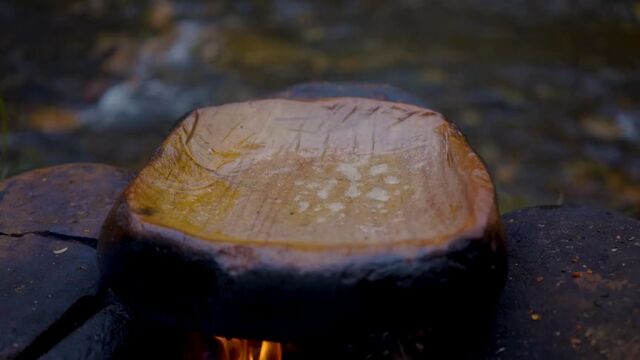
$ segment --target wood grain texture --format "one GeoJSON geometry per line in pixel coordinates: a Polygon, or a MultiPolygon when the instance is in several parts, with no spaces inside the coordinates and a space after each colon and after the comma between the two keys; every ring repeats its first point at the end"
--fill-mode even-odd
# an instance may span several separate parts
{"type": "Polygon", "coordinates": [[[183,119],[125,191],[106,222],[98,245],[99,263],[105,277],[124,300],[138,310],[192,327],[240,337],[281,339],[353,329],[340,325],[352,320],[352,326],[368,326],[375,321],[366,318],[375,312],[380,326],[430,302],[435,307],[450,301],[452,296],[483,291],[482,299],[494,298],[504,280],[504,236],[497,209],[494,186],[484,166],[457,128],[434,111],[411,105],[359,98],[337,98],[312,101],[269,99],[196,110],[183,119]],[[252,323],[237,320],[252,316],[252,323]]]}
{"type": "Polygon", "coordinates": [[[126,198],[133,212],[142,222],[175,229],[200,239],[259,245],[279,244],[307,249],[346,248],[354,249],[407,243],[436,246],[469,232],[477,231],[496,218],[493,185],[483,165],[456,128],[434,112],[412,106],[361,99],[346,99],[311,102],[268,100],[198,110],[186,119],[163,145],[160,155],[147,166],[127,190],[126,198]]]}

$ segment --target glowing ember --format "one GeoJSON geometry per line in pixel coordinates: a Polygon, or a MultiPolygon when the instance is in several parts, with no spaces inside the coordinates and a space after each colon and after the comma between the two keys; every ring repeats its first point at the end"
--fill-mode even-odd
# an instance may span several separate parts
{"type": "Polygon", "coordinates": [[[280,343],[265,341],[259,341],[233,338],[229,339],[222,337],[207,337],[197,333],[191,333],[188,338],[187,351],[183,358],[184,360],[199,359],[232,360],[282,360],[282,347],[280,343]]]}
{"type": "Polygon", "coordinates": [[[213,337],[219,344],[221,350],[218,359],[223,360],[280,360],[282,357],[282,353],[281,344],[267,341],[257,341],[238,339],[227,339],[220,337],[213,337]]]}
{"type": "Polygon", "coordinates": [[[221,360],[282,360],[282,344],[268,341],[260,341],[240,339],[228,339],[218,336],[208,336],[200,333],[192,332],[187,336],[186,351],[183,353],[182,360],[202,360],[206,359],[221,360]]]}

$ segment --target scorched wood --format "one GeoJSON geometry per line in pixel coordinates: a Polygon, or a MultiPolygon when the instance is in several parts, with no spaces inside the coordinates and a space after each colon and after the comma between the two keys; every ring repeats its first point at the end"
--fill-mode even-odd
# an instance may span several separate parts
{"type": "Polygon", "coordinates": [[[506,268],[504,238],[490,175],[458,129],[436,112],[412,105],[359,98],[337,98],[313,101],[269,99],[195,110],[179,124],[124,192],[105,223],[99,242],[99,265],[105,277],[119,295],[138,312],[184,327],[225,335],[258,339],[292,340],[326,336],[348,336],[354,332],[426,320],[435,313],[484,305],[495,299],[504,281],[506,268]]]}

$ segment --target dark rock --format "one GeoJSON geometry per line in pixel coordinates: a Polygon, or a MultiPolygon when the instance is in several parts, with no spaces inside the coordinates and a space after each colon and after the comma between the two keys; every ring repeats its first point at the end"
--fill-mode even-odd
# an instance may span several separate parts
{"type": "Polygon", "coordinates": [[[10,178],[0,183],[0,233],[8,235],[18,235],[26,233],[42,233],[57,234],[68,237],[84,238],[90,244],[92,239],[96,239],[103,222],[115,199],[132,177],[127,171],[107,165],[93,164],[68,164],[34,170],[10,178]]]}
{"type": "Polygon", "coordinates": [[[0,328],[3,335],[0,338],[0,358],[16,356],[63,316],[75,303],[82,305],[81,298],[96,296],[99,286],[99,276],[95,260],[95,249],[75,242],[49,238],[34,234],[29,234],[21,237],[0,236],[0,304],[0,328]]]}
{"type": "Polygon", "coordinates": [[[26,358],[39,356],[63,338],[104,306],[99,274],[96,265],[95,238],[114,200],[131,176],[126,171],[109,166],[94,164],[70,164],[31,171],[6,180],[0,184],[0,304],[0,358],[11,358],[19,355],[26,358]]]}
{"type": "MultiPolygon", "coordinates": [[[[147,321],[147,319],[142,319],[131,317],[127,326],[123,331],[126,331],[126,337],[114,347],[107,349],[113,352],[113,359],[191,359],[184,355],[191,351],[189,341],[189,332],[176,328],[164,326],[163,324],[147,321]]],[[[197,357],[197,359],[209,359],[205,357],[197,357]]],[[[203,333],[199,336],[206,336],[203,333]]],[[[108,331],[113,332],[110,328],[108,331]]]]}
{"type": "Polygon", "coordinates": [[[500,302],[492,344],[486,357],[510,359],[536,358],[541,359],[582,359],[587,358],[640,359],[640,221],[610,211],[585,207],[549,206],[524,209],[506,214],[503,218],[508,233],[509,277],[500,302]]]}
{"type": "Polygon", "coordinates": [[[94,360],[105,359],[112,359],[115,355],[117,350],[122,347],[128,338],[129,330],[130,318],[128,313],[122,305],[116,303],[105,307],[58,344],[41,358],[50,360],[57,359],[63,359],[67,360],[76,359],[89,359],[94,360]]]}

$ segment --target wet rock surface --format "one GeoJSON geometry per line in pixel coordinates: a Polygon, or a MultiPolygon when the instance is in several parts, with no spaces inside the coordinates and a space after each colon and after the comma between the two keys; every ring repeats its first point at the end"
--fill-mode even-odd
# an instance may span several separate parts
{"type": "Polygon", "coordinates": [[[103,292],[96,263],[95,238],[116,196],[122,189],[131,175],[121,169],[97,164],[71,164],[32,171],[9,179],[0,184],[0,268],[2,272],[0,279],[0,325],[3,335],[0,339],[0,357],[12,358],[20,354],[27,358],[40,355],[49,347],[61,340],[79,324],[89,318],[103,306],[103,292]]]}
{"type": "Polygon", "coordinates": [[[0,357],[11,357],[18,354],[31,344],[52,325],[63,318],[70,308],[77,306],[82,314],[83,302],[92,302],[91,298],[97,296],[99,288],[99,275],[95,259],[95,250],[85,245],[67,241],[54,239],[34,234],[18,237],[0,236],[0,270],[2,274],[0,278],[0,327],[3,334],[0,338],[0,357]]]}
{"type": "Polygon", "coordinates": [[[640,357],[640,221],[606,210],[584,207],[561,206],[529,208],[508,213],[502,217],[508,232],[509,276],[498,307],[495,327],[487,357],[506,359],[598,358],[631,359],[640,357]]]}
{"type": "Polygon", "coordinates": [[[108,165],[90,164],[70,164],[35,170],[21,174],[0,183],[0,234],[18,236],[28,233],[37,233],[62,238],[71,238],[95,246],[95,240],[103,223],[117,196],[132,177],[131,173],[108,165]]]}
{"type": "Polygon", "coordinates": [[[130,316],[126,309],[121,305],[116,302],[105,307],[81,325],[57,344],[41,358],[50,360],[59,359],[86,359],[88,360],[113,359],[116,355],[117,350],[124,346],[126,342],[130,337],[130,316]]]}

